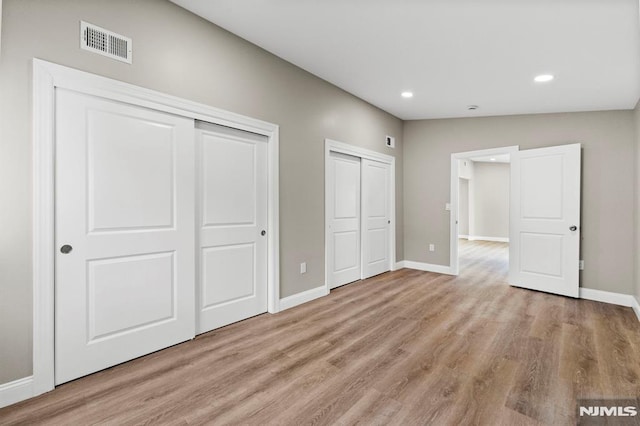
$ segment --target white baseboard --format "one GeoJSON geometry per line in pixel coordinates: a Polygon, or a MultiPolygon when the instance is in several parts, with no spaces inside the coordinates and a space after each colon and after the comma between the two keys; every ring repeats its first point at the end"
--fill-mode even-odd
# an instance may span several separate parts
{"type": "Polygon", "coordinates": [[[34,396],[33,387],[33,380],[32,376],[30,376],[0,385],[0,408],[28,399],[34,396]]]}
{"type": "Polygon", "coordinates": [[[579,298],[618,305],[620,306],[631,307],[640,321],[640,306],[635,296],[587,288],[579,288],[579,298]]]}
{"type": "Polygon", "coordinates": [[[398,261],[393,265],[393,269],[392,270],[394,271],[405,268],[405,261],[398,261]]]}
{"type": "Polygon", "coordinates": [[[461,239],[469,239],[469,235],[459,235],[458,238],[461,239]]]}
{"type": "Polygon", "coordinates": [[[467,236],[468,241],[481,241],[500,242],[504,242],[508,243],[509,242],[509,238],[502,237],[498,237],[478,236],[467,236]]]}
{"type": "MultiPolygon", "coordinates": [[[[582,299],[590,300],[630,307],[633,309],[640,322],[640,302],[635,296],[586,288],[579,288],[579,297],[582,299]]],[[[430,264],[405,260],[395,263],[395,270],[399,269],[406,268],[452,275],[450,267],[441,265],[430,264]]]]}
{"type": "Polygon", "coordinates": [[[455,275],[451,271],[450,266],[431,264],[406,260],[402,262],[404,268],[414,269],[418,270],[438,273],[442,274],[455,275]]]}
{"type": "Polygon", "coordinates": [[[279,307],[281,311],[292,308],[299,305],[316,299],[327,295],[329,293],[324,285],[319,287],[318,287],[299,293],[280,299],[279,307]]]}
{"type": "Polygon", "coordinates": [[[637,297],[633,297],[633,305],[632,307],[639,321],[640,321],[640,302],[638,298],[637,297]]]}

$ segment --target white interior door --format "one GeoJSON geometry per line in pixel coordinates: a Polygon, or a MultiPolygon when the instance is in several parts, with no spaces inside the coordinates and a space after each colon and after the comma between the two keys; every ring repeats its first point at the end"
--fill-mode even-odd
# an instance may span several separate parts
{"type": "Polygon", "coordinates": [[[329,158],[330,163],[327,190],[329,240],[327,258],[329,287],[332,288],[361,279],[361,240],[360,227],[361,162],[360,158],[339,153],[331,152],[329,158]]]}
{"type": "Polygon", "coordinates": [[[575,297],[579,295],[580,191],[580,144],[568,145],[521,151],[511,155],[511,215],[510,238],[510,283],[515,286],[575,297]]]}
{"type": "Polygon", "coordinates": [[[390,165],[383,163],[362,158],[362,242],[363,270],[362,278],[367,278],[390,270],[389,248],[390,240],[389,230],[390,224],[390,165]]]}
{"type": "Polygon", "coordinates": [[[192,120],[140,107],[58,89],[56,93],[56,242],[55,327],[55,383],[59,384],[192,338],[195,330],[194,269],[194,137],[192,120]]]}
{"type": "Polygon", "coordinates": [[[263,136],[211,124],[198,122],[197,132],[199,160],[199,313],[198,332],[202,333],[267,311],[267,155],[268,139],[263,136]]]}

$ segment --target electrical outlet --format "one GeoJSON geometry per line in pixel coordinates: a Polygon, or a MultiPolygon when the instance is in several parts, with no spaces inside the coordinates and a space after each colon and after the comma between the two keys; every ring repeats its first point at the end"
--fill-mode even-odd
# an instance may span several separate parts
{"type": "Polygon", "coordinates": [[[435,245],[433,244],[429,244],[429,250],[430,252],[434,252],[435,250],[435,245]]]}
{"type": "Polygon", "coordinates": [[[584,270],[584,260],[579,260],[579,270],[584,270]]]}
{"type": "Polygon", "coordinates": [[[307,266],[306,262],[302,262],[301,264],[300,262],[300,274],[303,274],[307,272],[307,266]]]}

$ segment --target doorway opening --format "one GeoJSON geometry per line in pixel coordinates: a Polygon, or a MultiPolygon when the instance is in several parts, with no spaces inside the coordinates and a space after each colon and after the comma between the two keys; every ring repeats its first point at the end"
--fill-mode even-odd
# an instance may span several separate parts
{"type": "Polygon", "coordinates": [[[480,266],[504,277],[506,282],[509,270],[510,192],[510,168],[511,154],[518,151],[518,147],[499,148],[452,154],[451,197],[451,270],[456,275],[472,266],[480,266]]]}
{"type": "MultiPolygon", "coordinates": [[[[580,206],[581,144],[570,144],[524,150],[519,150],[518,146],[451,154],[451,205],[447,206],[450,211],[450,273],[457,276],[460,268],[459,239],[460,163],[465,167],[464,160],[489,156],[494,158],[507,153],[510,157],[509,226],[508,283],[513,286],[579,298],[580,206]]],[[[475,237],[478,229],[467,231],[475,237]]]]}

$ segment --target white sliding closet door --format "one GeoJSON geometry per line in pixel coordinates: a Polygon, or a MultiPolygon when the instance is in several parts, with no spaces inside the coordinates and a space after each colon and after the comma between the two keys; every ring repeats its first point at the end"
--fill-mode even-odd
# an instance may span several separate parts
{"type": "Polygon", "coordinates": [[[56,89],[56,249],[55,326],[55,383],[59,384],[192,338],[195,330],[194,247],[194,143],[193,120],[144,108],[68,91],[56,89]]]}
{"type": "Polygon", "coordinates": [[[198,122],[197,127],[199,174],[199,278],[198,307],[199,313],[198,332],[202,333],[267,311],[267,155],[267,137],[208,123],[198,122]]]}
{"type": "Polygon", "coordinates": [[[366,159],[362,159],[362,241],[363,269],[362,278],[364,279],[390,270],[389,248],[390,240],[389,228],[390,224],[390,168],[389,164],[379,162],[366,159]]]}
{"type": "Polygon", "coordinates": [[[331,152],[329,158],[330,165],[327,186],[327,201],[329,205],[328,214],[329,240],[328,260],[327,258],[329,287],[332,288],[361,279],[361,239],[360,226],[361,162],[360,158],[338,153],[331,152]]]}

